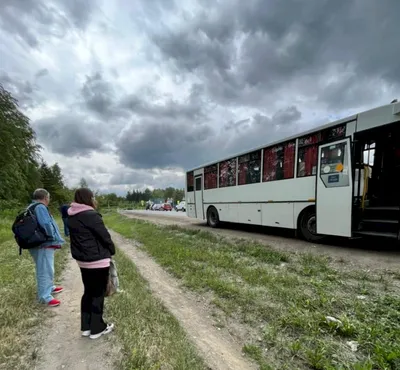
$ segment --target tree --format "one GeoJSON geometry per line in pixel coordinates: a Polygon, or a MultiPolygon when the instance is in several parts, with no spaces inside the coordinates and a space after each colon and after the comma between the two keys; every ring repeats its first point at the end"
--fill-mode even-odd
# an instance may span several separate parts
{"type": "Polygon", "coordinates": [[[136,202],[147,201],[151,199],[154,200],[160,200],[164,201],[166,199],[171,198],[175,201],[179,200],[179,201],[183,199],[185,194],[184,189],[177,189],[170,187],[166,189],[154,189],[152,192],[150,189],[146,188],[144,192],[137,190],[132,191],[128,191],[125,199],[129,202],[136,202]]]}
{"type": "Polygon", "coordinates": [[[143,200],[147,201],[151,199],[152,193],[150,189],[146,188],[144,192],[144,196],[143,200]]]}
{"type": "Polygon", "coordinates": [[[50,192],[52,198],[52,202],[59,205],[71,201],[73,197],[72,195],[72,191],[65,186],[63,178],[60,167],[57,163],[52,166],[48,166],[44,161],[40,167],[41,182],[46,190],[50,192]]]}
{"type": "Polygon", "coordinates": [[[175,201],[179,200],[179,201],[183,200],[185,196],[185,192],[184,189],[176,189],[175,192],[174,199],[175,201]]]}
{"type": "Polygon", "coordinates": [[[86,178],[81,178],[80,183],[81,184],[79,184],[81,188],[88,188],[88,185],[85,179],[86,178]]]}
{"type": "Polygon", "coordinates": [[[21,202],[25,202],[29,199],[34,188],[40,186],[40,179],[38,165],[40,159],[39,154],[40,147],[37,145],[34,131],[30,125],[29,119],[19,110],[17,101],[0,83],[0,186],[0,200],[12,200],[21,202]]]}
{"type": "Polygon", "coordinates": [[[169,187],[164,190],[164,197],[167,198],[173,198],[175,194],[175,189],[173,187],[169,187]]]}

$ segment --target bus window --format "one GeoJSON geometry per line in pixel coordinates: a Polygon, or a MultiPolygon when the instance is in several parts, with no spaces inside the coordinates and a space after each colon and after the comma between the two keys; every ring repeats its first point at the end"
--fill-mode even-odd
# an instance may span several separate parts
{"type": "Polygon", "coordinates": [[[194,190],[198,191],[202,190],[202,179],[201,177],[197,177],[196,180],[196,189],[194,190]]]}
{"type": "Polygon", "coordinates": [[[296,142],[289,142],[269,148],[265,149],[264,150],[263,182],[293,178],[294,176],[295,143],[296,142]]]}
{"type": "Polygon", "coordinates": [[[219,166],[219,187],[225,187],[236,186],[236,158],[221,162],[219,166]]]}
{"type": "Polygon", "coordinates": [[[316,174],[317,159],[318,151],[318,145],[312,145],[304,148],[299,148],[298,157],[298,172],[297,176],[302,177],[311,176],[316,174]]]}
{"type": "Polygon", "coordinates": [[[297,177],[304,177],[309,176],[316,175],[317,160],[318,152],[318,143],[322,141],[322,131],[317,133],[300,138],[298,144],[299,147],[298,152],[298,166],[297,177]]]}
{"type": "Polygon", "coordinates": [[[188,174],[187,172],[187,191],[190,192],[194,191],[194,176],[193,172],[189,172],[188,174]]]}
{"type": "Polygon", "coordinates": [[[256,183],[260,183],[261,173],[261,150],[255,152],[247,154],[238,158],[239,165],[238,170],[238,185],[243,185],[256,183]]]}
{"type": "Polygon", "coordinates": [[[217,165],[213,165],[211,166],[205,167],[204,172],[204,188],[205,190],[217,188],[217,178],[218,170],[217,165]]]}
{"type": "Polygon", "coordinates": [[[341,143],[339,144],[331,145],[331,146],[323,148],[321,154],[321,163],[320,174],[329,174],[341,172],[343,171],[345,159],[346,143],[341,143]]]}

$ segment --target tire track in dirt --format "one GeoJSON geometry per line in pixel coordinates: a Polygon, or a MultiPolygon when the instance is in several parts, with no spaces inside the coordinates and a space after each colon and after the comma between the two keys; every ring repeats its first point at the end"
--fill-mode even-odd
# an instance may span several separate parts
{"type": "Polygon", "coordinates": [[[235,342],[232,338],[215,328],[207,317],[210,314],[200,306],[197,301],[190,298],[179,286],[179,282],[165,271],[146,253],[138,249],[134,241],[128,240],[124,238],[116,232],[110,231],[113,239],[119,248],[134,262],[140,273],[149,283],[151,291],[178,320],[192,341],[207,364],[211,369],[220,370],[236,370],[257,369],[256,365],[249,362],[242,354],[242,350],[239,344],[235,342]]]}
{"type": "Polygon", "coordinates": [[[61,300],[61,305],[55,308],[49,309],[49,317],[39,335],[38,342],[42,344],[38,352],[38,358],[35,369],[40,370],[95,370],[99,369],[106,370],[114,370],[114,364],[118,357],[118,350],[112,337],[113,333],[108,337],[103,337],[96,340],[81,337],[80,326],[80,303],[83,292],[83,285],[81,281],[81,276],[79,268],[74,260],[70,257],[66,267],[62,276],[62,281],[64,290],[57,298],[61,300]]]}

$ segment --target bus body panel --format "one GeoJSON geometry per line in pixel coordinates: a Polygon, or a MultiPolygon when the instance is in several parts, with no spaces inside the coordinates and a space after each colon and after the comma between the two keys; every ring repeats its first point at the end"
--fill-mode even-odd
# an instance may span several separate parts
{"type": "Polygon", "coordinates": [[[287,228],[294,229],[294,203],[267,203],[262,205],[262,226],[276,227],[287,228]]]}
{"type": "Polygon", "coordinates": [[[265,182],[260,183],[229,187],[205,190],[203,196],[205,204],[234,203],[243,203],[258,202],[262,203],[271,202],[303,202],[315,199],[315,175],[307,177],[265,182]]]}
{"type": "Polygon", "coordinates": [[[261,207],[263,206],[259,203],[247,203],[243,204],[238,204],[237,207],[237,218],[239,223],[248,224],[258,225],[262,224],[262,213],[261,207]]]}
{"type": "Polygon", "coordinates": [[[195,199],[194,192],[186,192],[185,196],[186,204],[186,212],[188,217],[192,218],[196,218],[195,199]]]}

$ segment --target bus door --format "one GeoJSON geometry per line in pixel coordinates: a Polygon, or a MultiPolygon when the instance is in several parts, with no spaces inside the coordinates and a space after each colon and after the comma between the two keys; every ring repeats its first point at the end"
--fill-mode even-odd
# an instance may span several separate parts
{"type": "Polygon", "coordinates": [[[332,143],[320,145],[318,155],[318,163],[316,193],[316,233],[323,234],[347,237],[351,237],[352,233],[352,203],[353,191],[351,149],[350,137],[332,143]]]}
{"type": "Polygon", "coordinates": [[[204,219],[203,204],[203,189],[202,191],[203,185],[203,175],[199,175],[195,177],[195,204],[196,218],[200,219],[204,219]]]}

